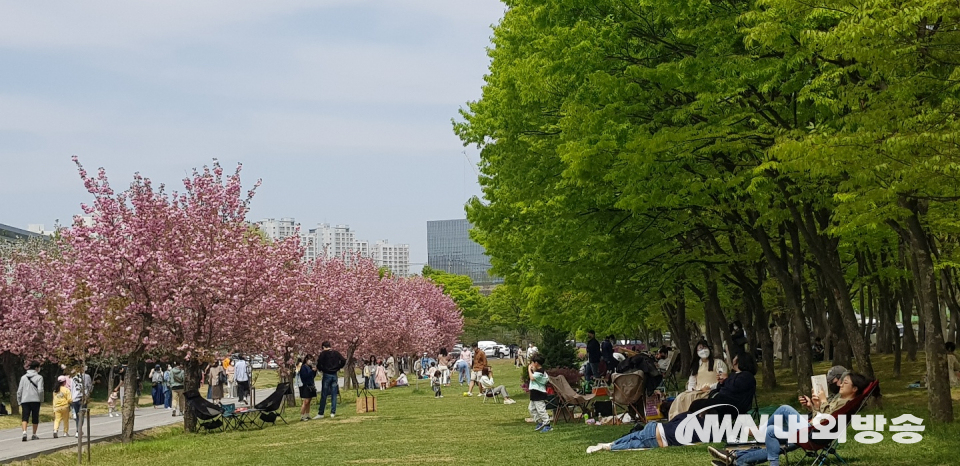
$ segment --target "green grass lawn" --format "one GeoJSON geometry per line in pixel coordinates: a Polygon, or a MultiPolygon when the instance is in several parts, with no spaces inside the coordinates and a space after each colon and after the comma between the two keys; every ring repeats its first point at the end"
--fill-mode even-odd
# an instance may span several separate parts
{"type": "MultiPolygon", "coordinates": [[[[497,383],[504,383],[519,403],[512,405],[484,404],[476,397],[463,397],[457,382],[445,390],[443,399],[435,399],[424,381],[419,388],[398,388],[376,393],[378,412],[356,415],[353,393],[345,393],[337,418],[300,422],[297,408],[287,408],[286,417],[290,424],[252,431],[209,434],[184,434],[179,426],[153,430],[130,445],[110,444],[94,446],[93,457],[97,464],[209,464],[213,459],[234,464],[501,464],[708,465],[711,461],[703,445],[636,452],[602,452],[587,456],[584,448],[595,443],[612,441],[630,430],[630,426],[590,426],[580,423],[559,423],[553,432],[542,434],[533,431],[533,425],[526,423],[528,397],[519,390],[519,371],[509,361],[493,361],[497,383]]],[[[912,465],[956,464],[960,423],[928,426],[920,444],[900,445],[887,438],[877,445],[860,445],[851,441],[840,447],[841,454],[854,464],[912,465]]],[[[907,384],[919,379],[923,362],[904,364],[905,374],[899,381],[889,377],[892,358],[876,355],[884,398],[883,408],[870,410],[894,417],[907,412],[926,419],[925,391],[906,389],[907,384]]],[[[780,370],[781,387],[771,393],[761,393],[761,405],[796,400],[796,385],[788,382],[789,373],[780,370]]],[[[23,464],[52,465],[75,465],[75,453],[65,452],[34,459],[23,464]]],[[[960,391],[954,391],[955,406],[960,416],[960,391]]],[[[828,364],[820,364],[816,370],[825,372],[828,364]]]]}

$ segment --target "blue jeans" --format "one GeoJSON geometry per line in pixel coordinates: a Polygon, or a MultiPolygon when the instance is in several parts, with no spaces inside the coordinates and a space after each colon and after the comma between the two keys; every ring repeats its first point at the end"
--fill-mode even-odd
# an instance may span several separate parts
{"type": "Polygon", "coordinates": [[[470,382],[470,376],[469,367],[466,362],[461,360],[457,362],[456,369],[459,374],[459,382],[462,384],[470,382]]]}
{"type": "Polygon", "coordinates": [[[158,384],[152,387],[152,401],[154,406],[158,406],[163,404],[163,388],[162,384],[158,384]]]}
{"type": "Polygon", "coordinates": [[[656,437],[656,432],[658,423],[654,422],[649,422],[642,430],[630,433],[616,440],[611,446],[611,450],[620,450],[646,448],[655,448],[659,447],[656,437]]]}
{"type": "Polygon", "coordinates": [[[328,396],[331,396],[331,414],[336,414],[338,385],[338,378],[336,374],[328,374],[324,373],[322,377],[321,386],[321,394],[318,412],[319,415],[323,415],[328,396]]]}
{"type": "Polygon", "coordinates": [[[172,392],[169,387],[164,386],[163,394],[164,396],[164,402],[163,404],[165,409],[170,409],[172,405],[172,392]]]}
{"type": "Polygon", "coordinates": [[[82,406],[82,402],[71,402],[71,407],[75,413],[76,419],[76,431],[79,433],[81,429],[81,422],[82,420],[80,415],[80,411],[82,406]]]}
{"type": "Polygon", "coordinates": [[[790,418],[801,419],[800,413],[790,406],[784,405],[776,410],[769,418],[767,424],[764,439],[765,448],[760,448],[744,451],[738,455],[736,464],[739,466],[761,463],[765,461],[769,461],[771,466],[779,466],[779,458],[781,450],[780,440],[776,437],[775,432],[776,426],[781,425],[780,430],[785,432],[788,428],[790,418]]]}

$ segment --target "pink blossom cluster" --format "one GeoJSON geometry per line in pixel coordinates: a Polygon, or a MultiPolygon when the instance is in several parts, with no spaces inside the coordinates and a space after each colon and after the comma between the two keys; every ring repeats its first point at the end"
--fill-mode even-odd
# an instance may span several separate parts
{"type": "Polygon", "coordinates": [[[87,224],[78,216],[71,227],[61,231],[58,255],[5,259],[0,265],[0,349],[27,357],[82,359],[89,355],[119,356],[157,354],[198,361],[234,351],[278,355],[289,349],[315,353],[323,339],[348,352],[413,353],[452,345],[462,330],[462,316],[453,301],[431,282],[420,277],[399,278],[384,274],[370,260],[359,257],[303,263],[303,250],[296,236],[271,242],[245,220],[257,185],[245,193],[240,182],[240,166],[229,175],[215,162],[183,180],[183,191],[168,193],[137,173],[128,189],[118,193],[111,188],[103,168],[91,176],[74,157],[81,179],[94,201],[81,207],[94,221],[87,224]]]}

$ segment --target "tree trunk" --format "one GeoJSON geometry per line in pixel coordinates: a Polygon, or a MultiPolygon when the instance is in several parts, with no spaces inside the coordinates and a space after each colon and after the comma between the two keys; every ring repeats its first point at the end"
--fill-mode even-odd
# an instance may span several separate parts
{"type": "Polygon", "coordinates": [[[869,341],[865,342],[861,334],[861,329],[857,323],[847,282],[838,249],[838,240],[828,237],[823,233],[825,213],[820,212],[815,214],[809,204],[803,205],[801,210],[789,198],[790,193],[782,180],[779,184],[787,199],[786,203],[794,220],[794,224],[802,234],[809,250],[817,260],[825,282],[832,294],[838,308],[845,332],[846,339],[849,343],[858,366],[859,372],[871,378],[875,376],[870,357],[869,341]]]}
{"type": "Polygon", "coordinates": [[[909,256],[920,307],[922,323],[925,330],[925,349],[927,376],[928,406],[933,419],[944,422],[953,422],[953,406],[950,391],[949,379],[937,291],[937,276],[934,265],[932,249],[919,217],[921,208],[915,200],[900,199],[901,206],[909,210],[912,214],[905,219],[906,227],[898,225],[896,229],[906,242],[910,252],[909,256]]]}
{"type": "MultiPolygon", "coordinates": [[[[184,361],[184,392],[195,390],[199,392],[201,385],[201,363],[195,357],[184,361]]],[[[182,407],[183,413],[183,421],[184,431],[190,433],[195,433],[197,430],[197,419],[193,410],[186,407],[182,407]]]]}
{"type": "Polygon", "coordinates": [[[22,364],[18,364],[21,358],[10,352],[4,352],[0,354],[0,363],[6,376],[7,385],[9,394],[10,415],[15,416],[20,414],[20,408],[17,402],[17,390],[22,370],[17,370],[22,368],[22,364]]]}
{"type": "Polygon", "coordinates": [[[671,337],[675,350],[679,350],[681,360],[680,367],[681,374],[685,374],[693,364],[693,355],[691,347],[690,335],[687,329],[687,324],[685,302],[683,295],[683,285],[678,287],[678,294],[673,302],[667,301],[665,296],[663,296],[665,302],[662,306],[663,311],[667,318],[667,324],[671,331],[671,337]]]}
{"type": "Polygon", "coordinates": [[[912,322],[913,309],[915,294],[912,285],[912,281],[901,279],[901,295],[900,293],[901,304],[900,308],[901,312],[901,319],[904,327],[903,346],[907,353],[907,360],[914,363],[917,359],[918,345],[912,322]]]}
{"type": "Polygon", "coordinates": [[[137,391],[136,386],[138,378],[138,367],[142,352],[140,349],[129,354],[127,358],[127,370],[125,371],[124,384],[125,397],[122,409],[122,419],[121,440],[124,444],[132,442],[134,433],[134,427],[135,411],[139,403],[139,398],[136,394],[137,391]]]}
{"type": "Polygon", "coordinates": [[[355,357],[354,357],[356,349],[353,345],[347,348],[346,361],[344,368],[344,389],[349,390],[356,389],[358,385],[356,380],[355,367],[355,357]]]}
{"type": "Polygon", "coordinates": [[[833,333],[835,337],[834,344],[835,349],[833,353],[832,364],[842,366],[848,369],[852,367],[852,350],[847,340],[841,336],[844,334],[843,325],[840,320],[839,313],[835,308],[835,303],[832,301],[828,304],[833,308],[829,317],[830,324],[833,329],[833,333]]]}

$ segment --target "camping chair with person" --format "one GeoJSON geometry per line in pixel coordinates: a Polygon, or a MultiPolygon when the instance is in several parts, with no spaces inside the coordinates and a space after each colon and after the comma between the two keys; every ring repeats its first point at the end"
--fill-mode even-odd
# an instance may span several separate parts
{"type": "Polygon", "coordinates": [[[278,418],[287,424],[287,421],[283,418],[283,414],[285,406],[284,399],[285,395],[289,394],[290,383],[286,382],[282,382],[277,385],[276,390],[263,400],[255,405],[255,408],[260,411],[258,418],[261,422],[261,426],[265,423],[275,424],[278,418]]]}
{"type": "Polygon", "coordinates": [[[614,422],[617,423],[623,422],[617,413],[617,407],[620,407],[626,413],[632,413],[631,416],[635,416],[634,421],[638,421],[646,422],[646,418],[643,407],[644,395],[644,378],[642,372],[631,372],[620,374],[613,374],[610,387],[610,396],[613,406],[614,418],[614,422]]]}
{"type": "Polygon", "coordinates": [[[591,394],[583,395],[574,390],[565,377],[561,375],[556,376],[548,376],[549,384],[553,387],[557,397],[554,409],[554,416],[555,422],[559,421],[562,411],[564,420],[571,422],[574,418],[576,408],[580,408],[582,416],[591,410],[591,406],[595,395],[591,394]]]}
{"type": "MultiPolygon", "coordinates": [[[[791,463],[789,454],[798,449],[804,451],[804,456],[797,460],[795,464],[815,466],[822,466],[834,464],[848,464],[844,458],[840,456],[837,450],[841,438],[847,433],[838,431],[837,425],[849,426],[853,415],[858,414],[866,405],[870,397],[879,397],[879,384],[878,380],[872,380],[864,391],[830,414],[837,420],[829,436],[822,433],[817,435],[818,430],[811,425],[805,427],[806,432],[798,433],[799,438],[806,438],[806,441],[795,444],[789,444],[784,440],[780,439],[781,449],[780,455],[784,457],[786,465],[791,463]]],[[[727,443],[727,449],[739,449],[763,447],[763,442],[751,442],[747,443],[727,443]]],[[[818,420],[819,425],[826,426],[831,422],[828,418],[818,420]]]]}
{"type": "Polygon", "coordinates": [[[217,431],[224,431],[228,426],[228,422],[223,416],[223,411],[222,407],[207,400],[202,397],[198,390],[190,390],[183,393],[187,406],[195,413],[196,423],[196,427],[204,432],[217,431]]]}

